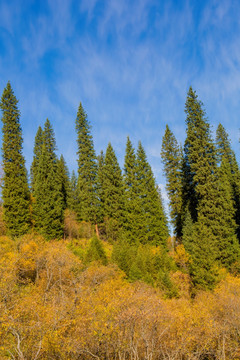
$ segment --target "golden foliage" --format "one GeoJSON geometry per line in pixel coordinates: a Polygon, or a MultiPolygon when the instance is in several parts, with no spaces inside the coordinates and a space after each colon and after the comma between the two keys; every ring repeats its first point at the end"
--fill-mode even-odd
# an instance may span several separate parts
{"type": "Polygon", "coordinates": [[[177,245],[174,251],[172,251],[172,256],[176,264],[177,265],[178,265],[180,269],[182,269],[186,271],[188,269],[189,265],[191,262],[191,257],[186,251],[183,244],[179,244],[181,245],[177,245]]]}
{"type": "MultiPolygon", "coordinates": [[[[229,360],[240,359],[240,279],[227,275],[213,292],[199,292],[193,300],[187,296],[189,284],[188,274],[178,271],[170,275],[180,290],[181,298],[164,300],[161,291],[140,282],[132,283],[127,282],[123,273],[114,265],[102,266],[94,263],[86,269],[79,258],[68,249],[64,241],[45,243],[41,238],[27,235],[18,244],[6,237],[0,237],[0,359],[33,360],[59,359],[74,360],[80,359],[135,360],[157,360],[166,359],[183,360],[212,359],[229,360]]],[[[180,247],[177,253],[181,260],[186,258],[180,247]]],[[[181,265],[186,264],[186,259],[181,265]]]]}
{"type": "Polygon", "coordinates": [[[6,235],[7,231],[5,221],[4,223],[3,207],[4,206],[0,205],[0,236],[6,235]]]}

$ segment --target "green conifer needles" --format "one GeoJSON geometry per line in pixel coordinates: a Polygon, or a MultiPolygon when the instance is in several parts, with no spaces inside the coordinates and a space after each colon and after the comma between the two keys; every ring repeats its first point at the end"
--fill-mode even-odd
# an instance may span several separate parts
{"type": "Polygon", "coordinates": [[[77,186],[78,198],[77,215],[79,220],[84,221],[88,221],[94,223],[96,222],[97,213],[96,212],[96,179],[97,165],[92,136],[91,137],[90,130],[90,125],[87,119],[87,115],[84,110],[81,103],[80,104],[78,110],[76,121],[77,139],[77,143],[78,149],[77,153],[78,159],[78,181],[77,186]]]}
{"type": "Polygon", "coordinates": [[[2,120],[3,126],[2,130],[3,134],[2,151],[4,178],[3,176],[3,186],[2,193],[4,213],[4,217],[9,235],[14,236],[18,236],[22,235],[28,231],[30,226],[30,199],[27,178],[27,172],[25,166],[25,161],[22,152],[22,145],[23,141],[22,136],[22,132],[19,119],[20,115],[17,105],[18,102],[11,87],[10,82],[9,81],[3,92],[0,105],[2,112],[2,120]]]}
{"type": "Polygon", "coordinates": [[[64,163],[63,158],[61,161],[57,160],[56,151],[56,143],[54,133],[51,125],[48,119],[47,119],[44,126],[43,137],[43,141],[39,158],[38,167],[35,174],[34,187],[34,191],[33,212],[35,229],[41,234],[48,239],[59,238],[63,237],[63,213],[66,201],[66,188],[63,193],[63,175],[60,171],[61,167],[64,163]]]}

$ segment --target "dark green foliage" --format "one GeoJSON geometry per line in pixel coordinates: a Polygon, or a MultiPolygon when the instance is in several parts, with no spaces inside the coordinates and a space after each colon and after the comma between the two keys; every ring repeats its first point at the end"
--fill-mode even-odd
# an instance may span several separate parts
{"type": "Polygon", "coordinates": [[[102,205],[103,209],[104,217],[112,218],[118,221],[119,225],[122,225],[123,219],[124,194],[123,181],[121,170],[119,165],[114,151],[111,144],[109,143],[107,148],[102,171],[103,180],[102,183],[102,205]]]}
{"type": "Polygon", "coordinates": [[[19,119],[20,115],[17,105],[18,102],[11,87],[10,82],[9,81],[3,92],[0,105],[2,112],[2,120],[3,126],[2,130],[3,134],[2,147],[3,171],[4,171],[2,193],[4,217],[6,223],[8,234],[11,236],[19,236],[24,234],[29,230],[30,224],[30,197],[27,179],[27,172],[25,166],[25,161],[22,152],[22,145],[23,141],[22,136],[22,132],[19,119]]]}
{"type": "Polygon", "coordinates": [[[184,219],[185,219],[186,212],[189,211],[192,219],[195,223],[197,220],[197,207],[198,201],[195,186],[193,182],[193,174],[189,165],[187,156],[183,155],[182,170],[182,206],[181,223],[179,227],[182,228],[184,219]]]}
{"type": "Polygon", "coordinates": [[[104,193],[103,195],[104,187],[104,155],[102,150],[100,154],[97,158],[97,170],[96,183],[97,203],[97,222],[99,223],[103,223],[104,221],[104,193]]]}
{"type": "Polygon", "coordinates": [[[177,287],[176,286],[171,280],[169,273],[170,272],[166,272],[160,271],[158,274],[158,286],[163,289],[166,298],[172,298],[177,297],[179,296],[177,287]]]}
{"type": "Polygon", "coordinates": [[[126,274],[129,280],[132,281],[140,280],[152,285],[162,287],[169,298],[177,295],[176,289],[172,283],[169,276],[169,272],[175,268],[173,262],[164,249],[159,247],[154,247],[148,244],[144,245],[140,244],[139,246],[131,244],[127,240],[122,240],[115,243],[113,248],[112,259],[126,274]]]}
{"type": "Polygon", "coordinates": [[[216,243],[216,238],[210,229],[206,224],[206,220],[202,216],[200,213],[198,221],[194,224],[191,217],[189,210],[187,210],[185,215],[185,219],[183,225],[183,230],[182,241],[186,250],[191,256],[190,269],[190,273],[194,286],[198,288],[208,289],[212,289],[216,283],[218,274],[217,269],[217,265],[216,258],[217,254],[216,243]]]}
{"type": "Polygon", "coordinates": [[[112,259],[119,267],[119,268],[125,272],[127,276],[129,276],[130,270],[134,261],[136,257],[138,247],[135,245],[130,243],[124,239],[120,239],[120,240],[115,242],[113,246],[112,259]]]}
{"type": "MultiPolygon", "coordinates": [[[[200,287],[211,288],[216,280],[215,273],[213,267],[215,263],[220,232],[219,222],[220,220],[221,204],[216,204],[218,192],[216,150],[212,141],[209,125],[205,117],[205,113],[199,100],[195,92],[190,87],[187,98],[185,109],[187,116],[186,120],[187,128],[187,136],[184,148],[185,154],[183,170],[184,185],[183,190],[183,202],[187,204],[194,224],[194,228],[192,238],[192,244],[185,242],[186,248],[192,256],[192,273],[194,284],[200,287]]],[[[186,227],[184,236],[186,237],[186,227]]]]}
{"type": "Polygon", "coordinates": [[[77,212],[78,220],[83,221],[88,221],[94,223],[96,222],[96,174],[97,170],[96,157],[93,144],[93,140],[90,131],[90,127],[89,123],[87,119],[87,115],[84,110],[81,103],[80,104],[78,110],[76,121],[77,138],[78,152],[77,150],[78,160],[78,182],[77,186],[78,190],[78,203],[77,212]]]}
{"type": "Polygon", "coordinates": [[[65,161],[63,155],[61,155],[60,158],[57,163],[57,170],[58,174],[61,184],[61,189],[63,200],[63,209],[65,210],[67,207],[69,202],[70,192],[70,187],[69,172],[65,161]]]}
{"type": "Polygon", "coordinates": [[[64,199],[62,189],[62,176],[60,176],[58,169],[58,163],[55,151],[56,151],[56,146],[54,133],[49,120],[47,120],[44,127],[42,151],[39,160],[38,171],[36,176],[35,187],[35,201],[33,204],[33,211],[36,230],[41,234],[48,239],[59,238],[63,237],[63,221],[64,199]]]}
{"type": "Polygon", "coordinates": [[[43,143],[46,149],[47,154],[48,152],[49,160],[50,160],[55,164],[57,163],[57,159],[56,150],[57,150],[55,136],[54,131],[48,119],[46,119],[46,121],[44,125],[43,138],[43,143]]]}
{"type": "Polygon", "coordinates": [[[117,240],[121,235],[124,218],[123,219],[124,199],[124,191],[122,175],[115,153],[110,143],[109,143],[107,148],[105,158],[102,152],[98,160],[98,171],[96,180],[97,188],[97,212],[99,225],[99,229],[101,237],[111,242],[117,240]]]}
{"type": "Polygon", "coordinates": [[[125,234],[128,240],[132,243],[150,243],[156,245],[161,244],[165,246],[168,233],[166,217],[164,211],[160,191],[157,186],[150,166],[147,160],[146,155],[141,143],[138,144],[137,157],[130,141],[128,137],[127,141],[125,158],[124,171],[125,204],[125,212],[124,210],[125,219],[124,224],[125,234]]]}
{"type": "Polygon", "coordinates": [[[142,214],[138,188],[137,175],[137,161],[133,146],[128,136],[127,140],[125,156],[124,171],[123,177],[124,181],[125,198],[124,215],[124,228],[128,241],[134,244],[138,242],[139,238],[139,227],[141,227],[144,215],[142,214]]]}
{"type": "Polygon", "coordinates": [[[33,151],[34,157],[33,155],[33,160],[30,171],[31,189],[31,190],[34,195],[35,187],[35,183],[38,170],[40,156],[42,151],[43,139],[43,132],[41,127],[39,127],[35,138],[34,150],[33,151]]]}
{"type": "Polygon", "coordinates": [[[218,163],[220,164],[222,160],[223,157],[227,157],[226,158],[231,166],[233,166],[234,161],[235,159],[236,161],[234,152],[232,151],[230,142],[229,137],[225,129],[222,125],[223,124],[219,124],[216,133],[216,137],[217,153],[218,163]]]}
{"type": "Polygon", "coordinates": [[[159,273],[168,273],[171,268],[171,261],[167,254],[165,250],[158,248],[157,249],[149,245],[141,245],[137,248],[137,253],[132,263],[129,274],[129,278],[132,280],[142,279],[144,281],[153,285],[158,279],[159,273]]]}
{"type": "Polygon", "coordinates": [[[77,211],[78,201],[77,181],[77,178],[75,173],[73,169],[69,184],[69,194],[67,206],[70,209],[76,212],[77,211]]]}
{"type": "Polygon", "coordinates": [[[171,211],[170,213],[174,227],[175,232],[177,236],[181,236],[182,230],[182,223],[181,219],[182,211],[182,200],[183,202],[182,193],[182,153],[180,148],[174,135],[171,131],[167,125],[165,132],[162,142],[162,152],[161,150],[162,161],[164,165],[164,173],[166,177],[167,181],[166,187],[169,199],[169,203],[171,211]]]}
{"type": "Polygon", "coordinates": [[[93,236],[93,237],[90,241],[90,243],[86,253],[86,256],[85,261],[88,263],[94,261],[98,261],[104,265],[107,265],[107,259],[103,246],[101,242],[97,236],[93,236]]]}
{"type": "Polygon", "coordinates": [[[106,216],[104,218],[104,222],[99,225],[99,227],[98,227],[101,238],[108,241],[108,242],[112,244],[113,243],[122,237],[122,229],[118,220],[113,218],[110,218],[106,216]]]}
{"type": "Polygon", "coordinates": [[[200,214],[198,221],[194,226],[192,238],[191,254],[192,260],[190,267],[190,273],[192,280],[193,284],[196,288],[207,289],[213,289],[218,279],[218,270],[216,260],[216,239],[209,227],[205,225],[205,218],[204,220],[200,214]]]}
{"type": "Polygon", "coordinates": [[[212,288],[217,280],[217,266],[223,266],[229,268],[239,259],[239,247],[235,236],[236,224],[234,217],[234,193],[232,172],[234,173],[232,165],[235,161],[227,136],[222,126],[219,126],[217,133],[218,155],[216,151],[210,132],[209,125],[205,118],[205,114],[202,108],[202,103],[198,100],[195,92],[190,88],[188,94],[185,110],[187,115],[187,136],[184,149],[185,153],[183,172],[183,176],[185,183],[183,190],[183,204],[185,197],[185,202],[188,206],[185,207],[185,220],[183,228],[183,235],[182,239],[187,251],[191,254],[192,258],[191,271],[192,279],[195,286],[205,288],[212,288]],[[217,161],[221,162],[221,166],[217,168],[217,161]]]}
{"type": "MultiPolygon", "coordinates": [[[[33,162],[31,168],[32,211],[34,228],[47,239],[59,238],[63,236],[63,214],[65,210],[65,231],[71,237],[92,237],[95,227],[97,235],[113,244],[112,260],[124,271],[130,281],[140,280],[162,288],[168,297],[177,296],[177,290],[171,280],[171,271],[176,269],[172,260],[168,254],[166,241],[168,236],[167,220],[160,192],[144,150],[140,141],[136,154],[129,137],[127,140],[123,177],[113,148],[109,142],[105,156],[102,151],[100,156],[96,159],[89,123],[85,112],[80,102],[76,122],[78,152],[78,177],[73,173],[70,181],[68,170],[63,157],[57,158],[55,137],[50,121],[46,121],[43,132],[40,126],[35,139],[33,162]]],[[[163,139],[161,152],[167,183],[167,188],[170,204],[172,221],[177,238],[177,244],[182,242],[190,257],[188,268],[194,288],[213,289],[219,278],[219,269],[224,268],[238,273],[240,260],[240,230],[240,170],[227,133],[221,124],[218,127],[215,147],[202,104],[195,92],[190,86],[185,105],[187,133],[183,152],[173,134],[167,125],[163,139]]],[[[19,121],[20,114],[9,82],[3,93],[0,105],[3,115],[3,143],[2,147],[4,176],[2,193],[4,216],[9,235],[19,236],[29,231],[31,205],[24,159],[22,153],[22,133],[19,121]]],[[[86,251],[82,245],[70,246],[86,264],[96,260],[106,266],[107,260],[103,245],[98,236],[93,236],[86,251]]]]}
{"type": "Polygon", "coordinates": [[[186,169],[189,169],[188,173],[189,173],[188,177],[189,187],[193,186],[192,197],[188,198],[191,193],[186,194],[190,203],[189,208],[192,213],[192,218],[196,220],[195,210],[201,211],[201,207],[206,201],[209,191],[215,181],[216,163],[216,151],[211,137],[209,125],[205,117],[205,113],[202,108],[202,104],[198,99],[197,95],[190,86],[187,98],[185,109],[187,116],[186,120],[187,128],[187,136],[184,147],[185,157],[185,163],[186,169]]]}
{"type": "Polygon", "coordinates": [[[216,139],[218,159],[220,165],[224,156],[230,168],[229,179],[232,190],[233,199],[235,214],[234,218],[237,226],[236,231],[239,243],[240,241],[240,172],[236,157],[231,147],[230,141],[227,133],[223,126],[219,123],[216,134],[216,139]]]}
{"type": "Polygon", "coordinates": [[[217,259],[221,266],[225,266],[229,269],[239,258],[240,252],[239,245],[236,234],[236,230],[237,226],[234,217],[235,213],[234,209],[233,194],[233,190],[230,182],[231,176],[230,164],[227,159],[223,156],[220,168],[218,170],[218,191],[215,203],[216,213],[218,210],[218,220],[215,231],[218,240],[217,243],[217,259]]]}
{"type": "MultiPolygon", "coordinates": [[[[129,279],[132,281],[143,280],[144,282],[144,273],[143,273],[141,268],[137,262],[138,261],[134,261],[131,266],[129,273],[129,279]]],[[[153,280],[151,276],[150,277],[146,276],[147,283],[151,283],[151,285],[153,284],[153,280]]],[[[147,273],[146,275],[148,275],[147,273]]]]}
{"type": "Polygon", "coordinates": [[[125,153],[124,174],[124,179],[126,190],[127,198],[130,200],[134,200],[136,191],[135,189],[136,187],[136,157],[134,149],[130,140],[128,136],[127,138],[126,149],[125,153]]]}
{"type": "Polygon", "coordinates": [[[159,196],[159,190],[157,186],[150,166],[147,160],[146,155],[141,143],[139,142],[137,153],[136,167],[137,189],[137,193],[139,200],[139,215],[137,219],[138,223],[138,235],[140,242],[145,243],[156,245],[160,245],[166,246],[166,239],[168,236],[168,231],[166,219],[161,199],[161,196],[159,196]]]}
{"type": "Polygon", "coordinates": [[[193,251],[192,247],[193,245],[194,230],[194,226],[192,218],[189,210],[187,209],[186,213],[185,214],[185,218],[183,223],[182,234],[182,242],[187,252],[189,252],[191,255],[193,251]]]}

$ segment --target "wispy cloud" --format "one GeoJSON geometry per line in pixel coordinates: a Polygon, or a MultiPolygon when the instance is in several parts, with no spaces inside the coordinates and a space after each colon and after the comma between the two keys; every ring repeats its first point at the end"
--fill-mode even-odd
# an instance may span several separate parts
{"type": "Polygon", "coordinates": [[[116,0],[83,0],[79,3],[75,0],[68,1],[52,0],[41,2],[36,6],[30,1],[21,6],[17,0],[10,2],[3,0],[0,4],[0,42],[5,50],[0,57],[0,84],[2,89],[8,79],[12,80],[16,93],[20,100],[25,141],[25,150],[29,166],[32,154],[33,141],[37,128],[48,116],[54,125],[59,150],[65,157],[71,169],[76,166],[75,126],[74,122],[79,104],[81,100],[93,126],[94,141],[97,152],[105,148],[110,140],[122,165],[123,161],[127,134],[136,145],[138,140],[142,141],[159,183],[164,184],[160,162],[161,141],[167,122],[178,139],[183,145],[185,136],[185,123],[184,104],[189,84],[194,87],[205,105],[209,119],[214,125],[221,121],[232,137],[234,149],[238,148],[238,134],[240,106],[240,80],[239,76],[240,54],[239,45],[240,25],[238,17],[240,6],[236,0],[186,2],[147,0],[120,1],[116,0]]]}

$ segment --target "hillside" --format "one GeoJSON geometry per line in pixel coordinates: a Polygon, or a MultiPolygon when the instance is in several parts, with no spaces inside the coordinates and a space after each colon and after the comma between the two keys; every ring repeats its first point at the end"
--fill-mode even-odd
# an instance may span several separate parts
{"type": "Polygon", "coordinates": [[[189,292],[190,283],[187,274],[177,268],[171,272],[171,280],[176,283],[178,295],[173,299],[166,298],[166,291],[162,288],[150,286],[140,281],[129,281],[126,275],[111,259],[112,246],[101,241],[108,265],[102,265],[102,260],[92,261],[89,250],[92,240],[84,238],[45,242],[41,236],[27,235],[16,242],[5,236],[0,237],[0,289],[1,293],[0,312],[0,359],[7,359],[129,359],[240,359],[239,339],[240,319],[240,279],[229,275],[222,269],[219,275],[222,279],[213,292],[198,291],[192,299],[189,292]]]}

